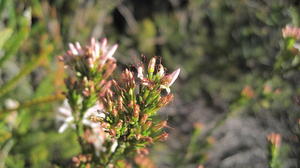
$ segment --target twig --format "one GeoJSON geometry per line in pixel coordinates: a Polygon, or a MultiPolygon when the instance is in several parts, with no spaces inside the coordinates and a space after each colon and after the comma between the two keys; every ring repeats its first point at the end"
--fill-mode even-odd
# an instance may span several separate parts
{"type": "Polygon", "coordinates": [[[47,103],[55,101],[58,101],[64,99],[64,96],[61,94],[55,94],[57,95],[53,95],[41,98],[36,99],[22,103],[21,105],[15,108],[7,109],[1,109],[0,112],[0,119],[4,117],[7,113],[14,111],[18,111],[19,109],[26,108],[36,105],[47,103]]]}
{"type": "Polygon", "coordinates": [[[137,31],[137,25],[138,25],[133,15],[129,9],[125,6],[123,5],[119,5],[117,8],[121,14],[122,14],[128,25],[128,26],[132,33],[138,32],[137,31]]]}

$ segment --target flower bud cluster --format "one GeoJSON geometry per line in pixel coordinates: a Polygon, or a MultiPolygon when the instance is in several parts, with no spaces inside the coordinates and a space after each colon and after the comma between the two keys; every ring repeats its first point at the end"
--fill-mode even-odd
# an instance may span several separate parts
{"type": "Polygon", "coordinates": [[[112,80],[112,85],[110,89],[107,89],[104,96],[100,98],[100,102],[102,102],[104,106],[106,117],[101,122],[103,127],[109,134],[111,138],[126,144],[124,151],[127,153],[134,151],[142,151],[150,144],[154,143],[156,141],[164,141],[168,136],[168,134],[162,130],[167,126],[167,121],[163,120],[158,120],[156,116],[157,111],[171,102],[174,96],[168,89],[167,94],[167,95],[162,94],[163,90],[169,88],[174,82],[178,76],[180,70],[177,70],[170,74],[166,74],[164,68],[161,64],[156,65],[156,59],[154,56],[149,62],[147,71],[142,65],[137,66],[137,73],[126,69],[121,73],[119,80],[112,80]]]}
{"type": "Polygon", "coordinates": [[[67,97],[71,107],[85,105],[84,110],[87,110],[88,107],[96,103],[99,92],[105,89],[107,79],[111,76],[116,67],[116,61],[113,55],[118,47],[116,44],[110,47],[107,43],[107,39],[102,39],[101,41],[97,41],[93,38],[89,45],[82,47],[77,41],[75,44],[69,43],[69,49],[64,55],[59,57],[60,60],[64,62],[66,68],[70,72],[68,77],[65,81],[68,90],[67,97]],[[84,100],[84,103],[80,102],[84,100]]]}
{"type": "Polygon", "coordinates": [[[80,155],[73,157],[72,160],[76,167],[78,167],[83,164],[85,164],[85,167],[87,168],[91,168],[91,166],[89,162],[91,161],[92,157],[92,155],[90,154],[85,154],[87,155],[81,154],[80,155]]]}

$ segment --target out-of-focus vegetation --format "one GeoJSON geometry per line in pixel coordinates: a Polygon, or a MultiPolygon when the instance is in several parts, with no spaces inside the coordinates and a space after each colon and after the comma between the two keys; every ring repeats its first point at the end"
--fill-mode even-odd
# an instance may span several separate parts
{"type": "MultiPolygon", "coordinates": [[[[64,71],[62,64],[57,61],[56,56],[62,54],[68,42],[80,41],[85,42],[91,37],[109,37],[110,41],[119,43],[120,47],[116,55],[120,65],[133,61],[138,61],[142,53],[148,58],[154,55],[160,56],[165,65],[172,71],[179,66],[183,70],[176,88],[180,104],[184,107],[194,104],[199,99],[205,102],[206,107],[215,111],[218,116],[213,122],[213,126],[203,133],[198,126],[181,134],[186,137],[187,141],[176,143],[187,144],[171,150],[177,150],[170,156],[152,157],[159,167],[178,167],[195,166],[201,164],[206,165],[210,158],[206,154],[212,147],[211,135],[231,117],[255,118],[265,131],[281,133],[282,137],[282,167],[297,167],[300,163],[299,120],[300,116],[299,107],[294,100],[298,101],[299,87],[299,51],[292,46],[298,42],[291,38],[282,39],[281,29],[288,24],[300,27],[300,3],[295,0],[241,0],[237,1],[231,0],[154,0],[150,1],[142,0],[107,1],[103,0],[0,0],[0,145],[1,149],[0,160],[0,167],[65,167],[70,164],[71,157],[79,153],[79,147],[72,133],[58,134],[55,119],[55,112],[62,99],[64,71]]],[[[172,128],[187,122],[193,125],[188,119],[176,114],[169,117],[172,128]]],[[[197,114],[201,117],[203,109],[199,108],[197,114]]],[[[162,145],[153,149],[159,151],[159,147],[168,148],[162,145]]]]}

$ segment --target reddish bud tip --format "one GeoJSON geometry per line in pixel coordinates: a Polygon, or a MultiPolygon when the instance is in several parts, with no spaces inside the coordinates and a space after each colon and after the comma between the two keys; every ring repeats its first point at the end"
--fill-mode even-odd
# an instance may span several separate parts
{"type": "Polygon", "coordinates": [[[139,117],[140,109],[139,105],[135,104],[134,105],[133,114],[134,118],[138,118],[139,117]]]}
{"type": "Polygon", "coordinates": [[[281,135],[276,133],[272,133],[268,135],[267,138],[269,142],[277,148],[280,147],[281,143],[281,135]]]}
{"type": "Polygon", "coordinates": [[[153,127],[153,130],[157,131],[162,129],[163,128],[167,126],[167,121],[162,121],[158,123],[153,127]]]}
{"type": "Polygon", "coordinates": [[[163,133],[157,137],[155,139],[159,141],[163,141],[167,140],[168,136],[168,133],[165,132],[163,133]]]}
{"type": "Polygon", "coordinates": [[[140,122],[142,125],[145,124],[146,120],[147,122],[148,117],[147,113],[146,115],[145,113],[140,120],[140,122]]]}

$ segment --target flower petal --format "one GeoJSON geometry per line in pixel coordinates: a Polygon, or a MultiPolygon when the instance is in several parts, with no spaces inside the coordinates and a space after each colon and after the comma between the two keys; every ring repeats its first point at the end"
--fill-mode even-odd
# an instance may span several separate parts
{"type": "Polygon", "coordinates": [[[176,70],[170,74],[170,79],[171,79],[168,85],[169,86],[171,86],[175,81],[178,77],[180,72],[180,69],[178,69],[176,70]]]}

